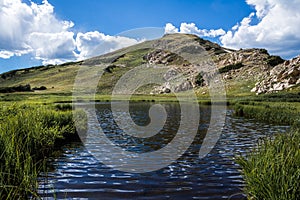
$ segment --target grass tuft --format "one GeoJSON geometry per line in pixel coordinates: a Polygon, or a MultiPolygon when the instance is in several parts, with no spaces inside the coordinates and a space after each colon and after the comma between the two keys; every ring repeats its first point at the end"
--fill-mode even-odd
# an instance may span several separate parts
{"type": "Polygon", "coordinates": [[[272,138],[266,138],[258,144],[258,148],[250,153],[245,157],[238,157],[237,162],[242,168],[242,173],[246,182],[245,192],[247,193],[249,199],[257,199],[296,200],[300,199],[300,132],[299,129],[285,134],[279,134],[272,138]]]}
{"type": "Polygon", "coordinates": [[[75,129],[72,111],[62,111],[58,110],[53,106],[38,105],[12,104],[3,103],[0,108],[0,199],[26,199],[29,195],[33,198],[37,197],[38,177],[39,173],[45,169],[45,162],[47,158],[51,153],[54,147],[56,141],[70,136],[75,137],[75,129]]]}

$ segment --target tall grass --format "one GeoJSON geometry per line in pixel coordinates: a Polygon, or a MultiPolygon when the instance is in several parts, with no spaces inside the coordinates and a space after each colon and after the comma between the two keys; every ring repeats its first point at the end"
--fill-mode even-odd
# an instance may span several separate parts
{"type": "Polygon", "coordinates": [[[300,199],[300,133],[299,129],[285,134],[278,134],[274,139],[268,138],[264,139],[258,146],[259,147],[245,157],[238,157],[237,162],[242,168],[242,172],[246,182],[245,192],[247,193],[249,199],[261,199],[284,200],[296,200],[300,199]]]}
{"type": "Polygon", "coordinates": [[[235,105],[235,110],[237,115],[249,118],[254,118],[260,121],[266,122],[274,124],[285,125],[289,125],[293,126],[300,127],[300,114],[299,116],[300,107],[294,103],[290,103],[268,102],[240,102],[235,105]]]}
{"type": "Polygon", "coordinates": [[[271,138],[266,138],[261,141],[256,148],[245,157],[238,156],[237,163],[241,166],[246,185],[245,190],[249,199],[295,200],[300,198],[300,126],[299,103],[265,102],[247,102],[241,102],[235,105],[236,114],[242,116],[250,118],[255,118],[259,120],[275,124],[288,125],[294,128],[289,132],[278,134],[271,138]]]}
{"type": "Polygon", "coordinates": [[[57,140],[65,137],[66,135],[75,133],[75,128],[71,111],[60,111],[51,106],[31,105],[32,106],[16,104],[3,104],[0,108],[0,199],[25,199],[29,196],[36,197],[38,196],[36,192],[38,185],[37,177],[44,167],[46,158],[51,152],[57,140]]]}

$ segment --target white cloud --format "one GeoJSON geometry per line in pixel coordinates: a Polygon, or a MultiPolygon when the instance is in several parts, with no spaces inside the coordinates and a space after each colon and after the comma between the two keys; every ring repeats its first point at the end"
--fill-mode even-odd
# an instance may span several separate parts
{"type": "MultiPolygon", "coordinates": [[[[2,28],[0,32],[0,58],[8,59],[14,56],[21,56],[27,54],[31,55],[36,59],[43,61],[44,64],[52,63],[58,63],[82,59],[106,53],[141,42],[135,39],[118,36],[111,36],[95,31],[79,33],[75,34],[73,30],[74,22],[63,20],[57,18],[54,12],[54,7],[46,0],[39,4],[32,2],[29,4],[23,3],[22,0],[0,0],[0,23],[2,28]]],[[[280,55],[287,58],[300,54],[300,0],[290,0],[287,4],[285,0],[245,0],[248,4],[254,7],[256,11],[245,18],[226,32],[222,29],[212,30],[198,28],[195,23],[181,23],[180,27],[176,27],[170,23],[165,24],[165,33],[186,33],[195,34],[202,37],[220,38],[220,42],[225,46],[231,48],[247,48],[258,47],[268,49],[271,53],[280,55]]]]}
{"type": "Polygon", "coordinates": [[[40,5],[33,2],[30,5],[22,2],[22,0],[0,0],[0,21],[1,27],[6,27],[0,30],[0,58],[8,59],[14,56],[21,56],[27,54],[31,54],[35,59],[40,60],[45,64],[55,64],[82,59],[102,54],[121,48],[135,44],[138,42],[137,40],[119,36],[113,36],[105,35],[96,31],[95,32],[79,33],[76,36],[71,29],[75,24],[71,21],[59,20],[55,15],[53,6],[46,0],[43,1],[40,5]]]}
{"type": "Polygon", "coordinates": [[[36,59],[39,59],[43,61],[43,64],[55,64],[72,60],[76,59],[77,57],[76,53],[74,51],[76,48],[75,40],[73,39],[74,35],[75,34],[71,32],[49,33],[45,33],[35,32],[30,34],[28,38],[29,43],[34,50],[34,55],[36,59]]]}
{"type": "Polygon", "coordinates": [[[221,43],[226,47],[235,49],[244,48],[251,48],[255,47],[260,48],[266,48],[270,53],[282,56],[282,57],[289,58],[296,56],[300,54],[300,16],[299,12],[300,8],[300,0],[289,0],[288,2],[285,0],[246,0],[247,5],[255,7],[255,12],[251,13],[240,22],[226,32],[222,29],[212,30],[200,29],[193,23],[181,23],[180,27],[176,28],[173,24],[169,23],[165,25],[165,33],[186,33],[195,34],[201,37],[219,38],[221,43]]]}
{"type": "Polygon", "coordinates": [[[176,28],[173,24],[169,23],[168,22],[165,26],[165,34],[179,33],[177,32],[179,32],[178,28],[176,28]]]}
{"type": "MultiPolygon", "coordinates": [[[[54,7],[45,0],[41,5],[31,2],[30,6],[20,0],[0,0],[0,23],[3,28],[0,33],[0,58],[9,58],[13,56],[19,56],[30,53],[34,55],[36,59],[40,59],[46,62],[48,59],[59,58],[63,55],[62,50],[69,50],[68,54],[72,54],[76,47],[73,37],[73,33],[68,30],[75,24],[69,21],[65,21],[57,19],[54,14],[54,7]]],[[[75,53],[73,56],[68,58],[75,59],[75,53]]]]}
{"type": "Polygon", "coordinates": [[[174,26],[173,24],[169,23],[167,23],[165,27],[165,33],[181,33],[194,34],[199,36],[200,37],[215,37],[223,35],[226,33],[223,29],[212,30],[200,29],[194,24],[196,23],[181,23],[180,27],[179,29],[174,26]]]}
{"type": "Polygon", "coordinates": [[[244,48],[259,47],[268,49],[271,53],[280,55],[287,58],[290,58],[300,54],[300,17],[299,13],[300,7],[300,0],[291,0],[287,2],[286,0],[246,0],[247,3],[255,8],[256,12],[251,14],[243,19],[237,26],[235,26],[223,36],[220,37],[221,42],[224,46],[237,49],[240,48],[244,48]],[[259,23],[253,24],[256,17],[259,23]]]}
{"type": "Polygon", "coordinates": [[[119,36],[114,36],[106,35],[97,31],[93,31],[95,32],[79,33],[77,35],[76,40],[76,44],[78,49],[80,53],[79,55],[79,59],[82,59],[106,53],[132,45],[136,44],[141,41],[125,37],[119,36]]]}

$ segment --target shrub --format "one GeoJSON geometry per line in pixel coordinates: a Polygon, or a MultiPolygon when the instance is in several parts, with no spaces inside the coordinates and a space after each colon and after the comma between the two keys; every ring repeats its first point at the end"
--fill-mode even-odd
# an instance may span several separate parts
{"type": "Polygon", "coordinates": [[[198,73],[195,79],[195,81],[196,85],[201,86],[203,86],[204,82],[204,79],[202,73],[200,73],[202,72],[198,73]]]}
{"type": "Polygon", "coordinates": [[[242,63],[237,63],[235,64],[231,64],[219,69],[219,73],[225,73],[235,69],[238,69],[244,66],[242,63]]]}
{"type": "Polygon", "coordinates": [[[5,93],[20,92],[28,92],[32,91],[31,88],[32,87],[28,84],[24,85],[20,85],[11,87],[4,87],[0,88],[0,93],[5,93]]]}
{"type": "Polygon", "coordinates": [[[33,90],[47,90],[47,87],[43,86],[39,87],[34,87],[33,90]]]}
{"type": "Polygon", "coordinates": [[[116,65],[111,65],[107,67],[104,69],[104,71],[109,73],[113,73],[113,69],[117,67],[116,65]]]}
{"type": "Polygon", "coordinates": [[[269,56],[267,60],[267,64],[268,64],[273,67],[284,62],[284,60],[279,56],[269,56]]]}

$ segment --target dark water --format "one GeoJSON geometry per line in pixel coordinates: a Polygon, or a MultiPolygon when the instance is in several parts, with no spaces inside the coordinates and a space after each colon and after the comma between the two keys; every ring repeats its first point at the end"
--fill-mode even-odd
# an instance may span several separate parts
{"type": "MultiPolygon", "coordinates": [[[[199,123],[198,132],[193,142],[186,152],[176,161],[164,168],[153,172],[141,173],[131,173],[119,171],[104,165],[91,155],[80,142],[74,142],[62,147],[62,155],[52,159],[49,164],[54,169],[46,174],[47,180],[42,179],[39,191],[40,195],[45,199],[159,199],[246,199],[241,190],[244,184],[239,171],[239,167],[234,160],[234,155],[243,154],[255,146],[258,139],[285,130],[289,127],[279,126],[274,126],[247,119],[234,117],[229,109],[226,116],[226,122],[221,136],[217,144],[211,152],[205,158],[201,159],[197,156],[209,124],[210,114],[210,107],[201,107],[200,112],[201,119],[199,123]]],[[[97,104],[97,110],[98,122],[89,122],[93,125],[98,125],[99,121],[107,137],[117,145],[125,149],[130,152],[147,152],[154,151],[163,147],[169,143],[175,135],[180,123],[180,105],[171,103],[162,105],[166,108],[168,114],[167,121],[163,129],[155,136],[148,138],[131,138],[123,134],[114,121],[110,112],[110,104],[97,104]]],[[[134,103],[130,108],[131,116],[136,123],[140,125],[145,125],[150,122],[147,112],[151,104],[145,103],[134,103]]],[[[147,165],[154,164],[150,160],[147,165]]]]}

